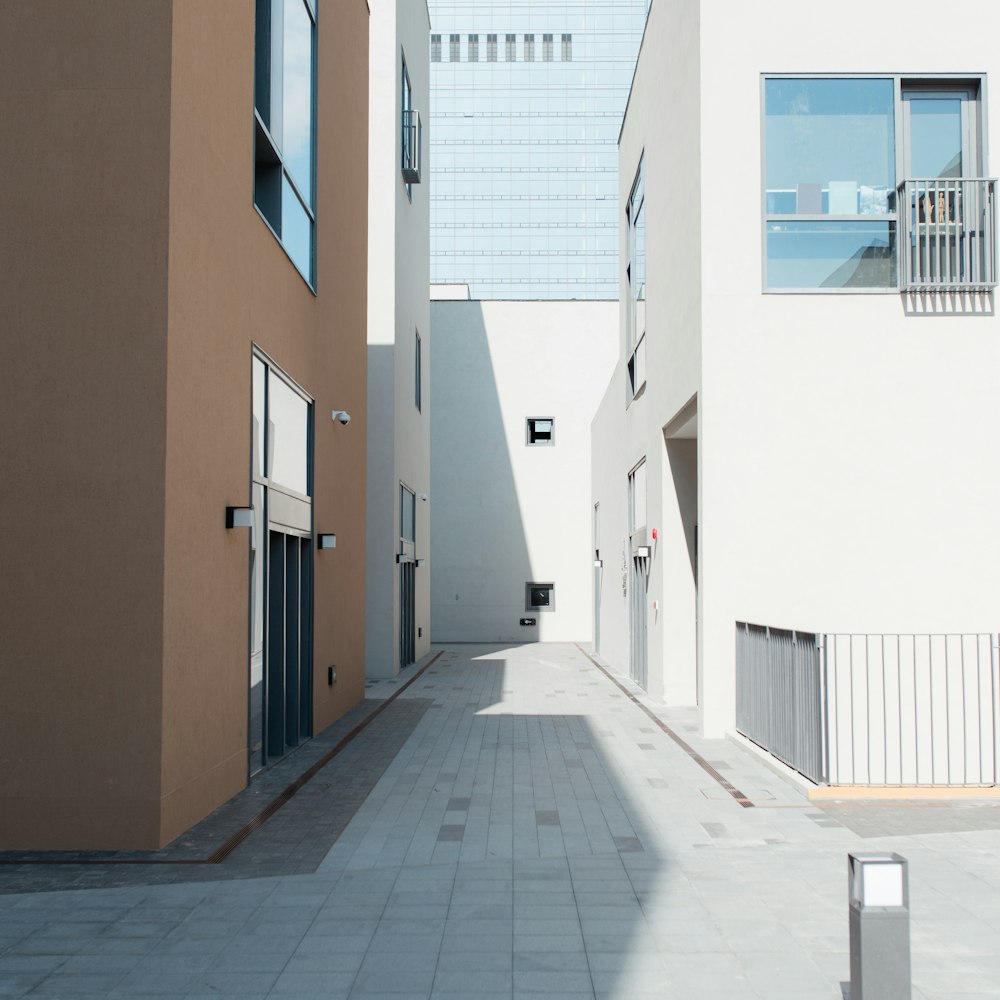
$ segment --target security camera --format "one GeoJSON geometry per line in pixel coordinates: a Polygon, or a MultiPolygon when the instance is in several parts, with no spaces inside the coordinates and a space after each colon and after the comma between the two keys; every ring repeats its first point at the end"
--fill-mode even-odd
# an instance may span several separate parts
{"type": "Polygon", "coordinates": [[[346,426],[350,423],[351,419],[350,413],[344,410],[334,410],[331,415],[332,419],[337,421],[341,424],[346,426]]]}
{"type": "Polygon", "coordinates": [[[429,498],[427,494],[423,493],[417,494],[417,499],[423,502],[427,502],[429,498]]]}

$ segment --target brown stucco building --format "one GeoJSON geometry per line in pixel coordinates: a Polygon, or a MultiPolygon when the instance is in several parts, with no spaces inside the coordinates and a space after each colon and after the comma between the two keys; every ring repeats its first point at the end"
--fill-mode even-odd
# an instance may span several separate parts
{"type": "Polygon", "coordinates": [[[0,7],[0,305],[0,461],[5,472],[0,562],[0,849],[141,849],[163,846],[247,784],[249,774],[343,713],[363,695],[367,200],[368,10],[364,0],[301,0],[302,8],[266,0],[6,0],[0,7]],[[226,508],[253,506],[253,527],[226,528],[226,508]],[[318,533],[336,533],[336,549],[317,550],[318,533]],[[349,427],[330,419],[332,409],[351,413],[349,427]]]}

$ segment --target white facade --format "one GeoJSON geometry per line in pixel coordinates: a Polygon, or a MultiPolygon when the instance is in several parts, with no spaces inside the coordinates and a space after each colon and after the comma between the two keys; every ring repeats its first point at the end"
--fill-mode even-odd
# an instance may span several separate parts
{"type": "Polygon", "coordinates": [[[590,423],[616,354],[616,302],[492,302],[432,301],[433,352],[432,483],[430,503],[433,541],[432,622],[435,642],[478,641],[586,641],[591,638],[593,556],[590,547],[590,423]],[[548,610],[531,608],[525,588],[530,584],[555,585],[548,610]],[[554,442],[529,444],[527,420],[553,421],[554,442]],[[521,626],[521,618],[534,619],[535,625],[521,626]]]}
{"type": "Polygon", "coordinates": [[[415,496],[429,492],[430,433],[429,208],[426,122],[429,97],[428,13],[424,0],[371,0],[370,57],[368,384],[366,627],[366,674],[372,677],[394,676],[400,669],[401,648],[417,659],[430,649],[429,575],[430,571],[430,522],[426,502],[415,502],[416,522],[412,547],[401,543],[401,485],[415,496]],[[408,183],[403,174],[403,134],[404,68],[410,84],[410,101],[424,124],[420,183],[408,183]],[[407,614],[401,615],[401,555],[422,561],[414,572],[413,647],[401,642],[400,631],[407,626],[407,614]],[[420,393],[417,387],[417,337],[420,341],[420,393]]]}
{"type": "MultiPolygon", "coordinates": [[[[989,102],[988,79],[1000,77],[1000,8],[980,1],[962,14],[978,27],[955,48],[927,26],[939,23],[940,7],[916,0],[885,20],[860,0],[808,15],[792,0],[740,6],[725,0],[654,0],[620,140],[620,202],[623,213],[641,160],[644,178],[646,247],[645,390],[628,404],[629,242],[622,228],[619,362],[593,425],[593,501],[601,504],[600,654],[617,668],[629,672],[629,604],[620,579],[631,558],[626,495],[629,470],[646,458],[649,577],[646,605],[649,692],[672,703],[698,703],[705,735],[718,736],[735,726],[735,623],[744,622],[822,633],[980,633],[996,630],[1000,605],[1000,418],[1000,331],[991,293],[917,293],[868,289],[765,291],[765,169],[764,82],[769,75],[892,77],[895,89],[895,185],[909,175],[901,95],[908,85],[930,91],[968,80],[979,101],[968,114],[982,163],[965,165],[963,177],[996,173],[986,140],[1000,129],[999,104],[989,102]]],[[[798,188],[799,214],[809,192],[798,188]]]]}

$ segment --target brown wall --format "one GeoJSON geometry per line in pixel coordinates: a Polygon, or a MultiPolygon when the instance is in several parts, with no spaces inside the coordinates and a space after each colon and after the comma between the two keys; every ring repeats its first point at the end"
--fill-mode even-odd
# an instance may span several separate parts
{"type": "Polygon", "coordinates": [[[249,503],[251,353],[254,342],[315,398],[315,529],[338,534],[338,549],[316,554],[315,728],[318,732],[363,696],[363,682],[367,163],[367,8],[362,0],[322,6],[319,12],[317,122],[317,295],[312,293],[253,206],[252,134],[254,2],[243,0],[223,4],[176,0],[174,8],[170,213],[170,272],[164,640],[162,840],[167,842],[244,785],[247,771],[248,532],[222,528],[225,505],[249,503]],[[351,411],[350,426],[334,425],[328,413],[335,408],[351,411]],[[327,687],[326,666],[338,665],[338,683],[327,687]]]}
{"type": "Polygon", "coordinates": [[[0,7],[0,219],[0,465],[4,472],[0,567],[0,848],[95,846],[113,834],[123,841],[148,842],[157,836],[163,564],[162,539],[165,401],[167,192],[171,16],[169,0],[104,0],[100,3],[6,0],[0,7]]]}
{"type": "Polygon", "coordinates": [[[319,12],[318,296],[308,289],[252,205],[253,0],[5,0],[0,6],[0,213],[0,460],[6,473],[0,566],[0,849],[154,847],[170,840],[245,784],[248,652],[248,533],[223,528],[224,507],[249,502],[251,345],[256,343],[316,398],[315,524],[338,533],[338,549],[316,555],[315,726],[318,731],[363,697],[367,11],[364,0],[344,0],[319,12]],[[329,421],[330,408],[348,409],[354,418],[347,429],[329,421]],[[338,664],[338,684],[326,687],[328,664],[338,664]]]}

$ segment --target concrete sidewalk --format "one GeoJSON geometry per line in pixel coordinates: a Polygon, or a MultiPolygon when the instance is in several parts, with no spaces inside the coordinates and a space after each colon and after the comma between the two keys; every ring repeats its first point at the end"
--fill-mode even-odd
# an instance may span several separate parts
{"type": "MultiPolygon", "coordinates": [[[[736,998],[838,1000],[848,979],[846,855],[850,849],[895,849],[910,859],[914,996],[923,1000],[1000,997],[1000,806],[993,804],[812,805],[797,788],[732,741],[701,741],[691,711],[666,711],[643,701],[662,727],[572,645],[448,646],[441,657],[351,747],[352,761],[383,754],[370,792],[345,825],[345,799],[314,794],[305,813],[294,813],[295,800],[268,822],[299,827],[279,842],[311,859],[306,873],[257,877],[246,859],[222,881],[183,868],[175,884],[150,884],[139,864],[116,888],[95,868],[86,889],[58,892],[59,870],[17,873],[19,892],[0,896],[0,997],[38,996],[422,998],[736,998]],[[340,833],[321,858],[314,829],[340,833]]],[[[332,790],[346,761],[336,759],[312,780],[332,790]]],[[[378,700],[393,687],[371,685],[365,696],[378,700]]],[[[80,885],[68,869],[65,885],[80,885]]]]}

